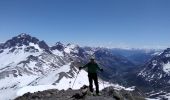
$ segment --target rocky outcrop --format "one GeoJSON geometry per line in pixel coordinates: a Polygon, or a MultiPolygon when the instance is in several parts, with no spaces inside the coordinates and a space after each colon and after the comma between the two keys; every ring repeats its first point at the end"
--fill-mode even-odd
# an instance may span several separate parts
{"type": "Polygon", "coordinates": [[[48,90],[41,92],[31,93],[27,93],[22,96],[15,99],[16,100],[145,100],[144,96],[141,95],[136,93],[135,91],[118,90],[116,90],[112,87],[108,87],[104,89],[100,92],[101,94],[100,96],[96,96],[91,94],[90,93],[86,87],[87,86],[82,87],[81,89],[77,90],[67,89],[69,90],[60,90],[62,91],[56,90],[48,90]]]}

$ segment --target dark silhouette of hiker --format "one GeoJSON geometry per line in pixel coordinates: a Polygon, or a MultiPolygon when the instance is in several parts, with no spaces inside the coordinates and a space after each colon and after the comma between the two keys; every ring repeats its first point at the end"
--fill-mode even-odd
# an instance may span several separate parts
{"type": "Polygon", "coordinates": [[[79,71],[80,70],[84,68],[87,68],[88,74],[89,84],[90,92],[94,93],[93,92],[93,81],[94,81],[96,88],[96,95],[99,95],[99,86],[98,81],[97,70],[103,71],[103,69],[101,69],[95,61],[94,58],[91,58],[89,63],[82,67],[79,67],[79,71]]]}

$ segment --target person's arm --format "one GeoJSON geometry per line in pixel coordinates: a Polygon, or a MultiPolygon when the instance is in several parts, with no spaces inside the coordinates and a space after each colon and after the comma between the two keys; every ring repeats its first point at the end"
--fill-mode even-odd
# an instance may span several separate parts
{"type": "Polygon", "coordinates": [[[89,63],[85,65],[81,68],[85,68],[88,67],[89,63]]]}
{"type": "Polygon", "coordinates": [[[103,69],[99,67],[97,63],[96,62],[96,66],[98,70],[103,71],[103,69]]]}
{"type": "Polygon", "coordinates": [[[80,70],[84,68],[88,67],[88,65],[89,63],[83,66],[84,67],[79,67],[79,71],[80,70]]]}

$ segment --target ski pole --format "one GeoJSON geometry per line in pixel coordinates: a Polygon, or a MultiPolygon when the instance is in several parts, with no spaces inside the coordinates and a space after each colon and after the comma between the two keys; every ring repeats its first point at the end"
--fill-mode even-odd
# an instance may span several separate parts
{"type": "Polygon", "coordinates": [[[103,88],[105,88],[104,83],[104,79],[103,82],[103,88]]]}
{"type": "Polygon", "coordinates": [[[77,78],[80,71],[81,70],[79,70],[74,81],[73,86],[72,84],[72,89],[73,89],[75,82],[77,78]]]}

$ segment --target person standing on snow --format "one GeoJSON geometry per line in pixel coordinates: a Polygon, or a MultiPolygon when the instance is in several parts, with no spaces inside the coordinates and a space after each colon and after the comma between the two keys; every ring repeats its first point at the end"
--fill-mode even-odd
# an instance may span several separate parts
{"type": "Polygon", "coordinates": [[[90,92],[94,93],[93,92],[93,81],[94,81],[96,89],[96,95],[99,95],[99,88],[98,79],[97,72],[98,70],[103,71],[103,69],[101,69],[95,61],[94,58],[91,58],[89,63],[88,63],[84,66],[83,67],[79,67],[79,71],[80,70],[84,68],[87,68],[88,74],[89,84],[90,92]]]}

